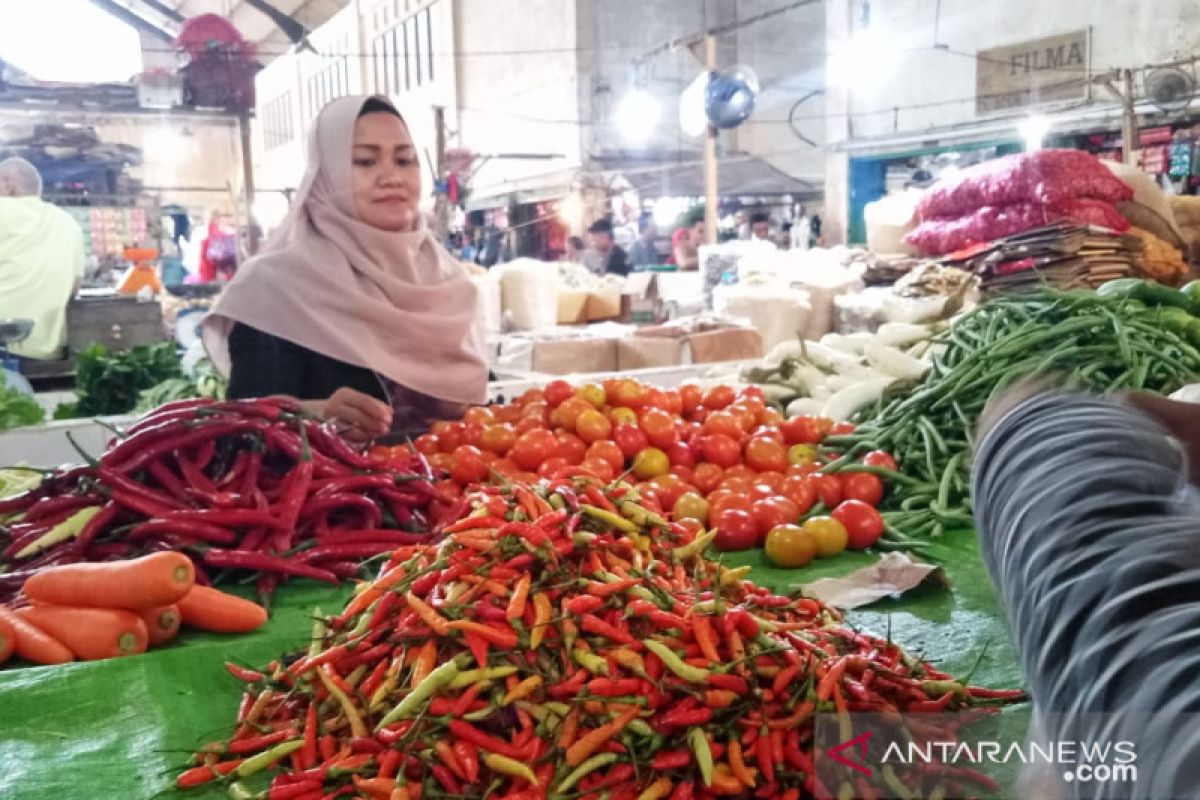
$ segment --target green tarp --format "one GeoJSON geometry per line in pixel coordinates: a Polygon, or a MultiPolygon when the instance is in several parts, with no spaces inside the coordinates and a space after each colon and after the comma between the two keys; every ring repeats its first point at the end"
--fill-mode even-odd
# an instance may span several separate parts
{"type": "MultiPolygon", "coordinates": [[[[307,644],[314,605],[331,612],[341,608],[349,590],[299,583],[280,590],[273,619],[263,630],[243,637],[185,633],[171,645],[137,657],[53,667],[30,667],[12,664],[0,670],[0,797],[27,800],[70,800],[77,798],[223,797],[223,790],[195,791],[183,796],[171,790],[173,777],[198,745],[227,736],[241,695],[239,685],[221,666],[227,659],[254,666],[307,644]]],[[[1021,685],[1014,655],[972,535],[959,532],[935,543],[930,554],[945,567],[955,587],[950,591],[923,586],[900,600],[885,600],[848,617],[854,626],[891,638],[951,672],[962,676],[979,662],[972,681],[983,685],[1008,688],[1021,685]]],[[[778,570],[766,564],[759,550],[726,557],[729,565],[751,564],[754,579],[781,592],[802,581],[845,573],[872,562],[873,556],[853,552],[797,570],[778,570]]]]}

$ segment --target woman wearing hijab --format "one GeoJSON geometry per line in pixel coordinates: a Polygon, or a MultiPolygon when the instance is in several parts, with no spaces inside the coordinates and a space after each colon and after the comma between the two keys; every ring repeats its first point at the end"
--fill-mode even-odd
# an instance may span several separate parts
{"type": "Polygon", "coordinates": [[[467,405],[485,401],[487,373],[477,291],[463,269],[429,233],[417,208],[422,189],[418,156],[406,125],[394,106],[382,97],[340,97],[321,109],[310,136],[307,169],[291,211],[258,254],[241,268],[204,322],[205,347],[220,372],[228,377],[230,398],[283,395],[301,400],[307,409],[335,423],[350,439],[365,440],[390,432],[410,433],[422,430],[433,419],[455,417],[467,405]]]}

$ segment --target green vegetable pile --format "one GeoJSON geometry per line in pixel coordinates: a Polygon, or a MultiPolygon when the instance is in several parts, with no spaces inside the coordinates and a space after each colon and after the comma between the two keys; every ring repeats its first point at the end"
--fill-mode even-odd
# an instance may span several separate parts
{"type": "Polygon", "coordinates": [[[938,536],[945,530],[970,526],[969,477],[973,430],[990,397],[1028,376],[1054,374],[1068,386],[1105,394],[1128,389],[1170,393],[1200,374],[1200,305],[1191,299],[1200,295],[1134,281],[1100,291],[1072,293],[1045,290],[992,300],[958,319],[934,344],[940,351],[926,380],[904,396],[885,398],[872,412],[864,415],[853,435],[826,438],[825,443],[843,454],[824,471],[854,470],[861,454],[876,448],[890,452],[900,465],[895,488],[881,505],[887,525],[907,535],[938,536]]]}
{"type": "Polygon", "coordinates": [[[30,396],[4,384],[2,376],[0,376],[0,431],[25,426],[39,424],[43,419],[46,413],[34,397],[30,396]]]}
{"type": "Polygon", "coordinates": [[[218,400],[225,399],[227,383],[217,372],[209,359],[205,358],[199,361],[193,371],[195,377],[182,377],[170,378],[139,393],[135,413],[144,413],[170,402],[195,398],[218,400]]]}
{"type": "Polygon", "coordinates": [[[184,377],[175,345],[169,342],[151,346],[139,346],[127,351],[112,352],[102,345],[94,344],[80,352],[76,360],[76,392],[78,399],[75,403],[60,405],[55,412],[55,419],[125,414],[133,412],[138,403],[140,393],[165,381],[184,377]]]}

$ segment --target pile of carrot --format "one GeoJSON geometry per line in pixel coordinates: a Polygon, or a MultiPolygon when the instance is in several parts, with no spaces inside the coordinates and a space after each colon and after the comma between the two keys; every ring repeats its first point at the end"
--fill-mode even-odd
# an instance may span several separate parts
{"type": "Polygon", "coordinates": [[[35,664],[58,664],[76,660],[96,660],[137,654],[173,639],[183,624],[206,630],[225,632],[248,632],[261,626],[268,618],[264,609],[253,602],[196,584],[193,563],[181,553],[162,552],[127,561],[96,564],[78,564],[47,568],[27,579],[18,600],[25,604],[15,607],[0,605],[0,664],[14,654],[35,664]]]}
{"type": "MultiPolygon", "coordinates": [[[[835,611],[813,600],[780,596],[745,579],[747,568],[729,569],[703,557],[712,536],[664,519],[659,509],[625,485],[606,486],[585,477],[544,482],[536,490],[513,484],[474,491],[470,514],[447,526],[441,544],[401,546],[338,615],[319,618],[309,648],[255,670],[226,665],[246,686],[232,737],[203,746],[176,782],[180,788],[227,782],[231,797],[252,796],[251,777],[272,770],[267,797],[299,800],[344,797],[408,800],[440,798],[648,800],[730,797],[783,798],[882,796],[895,790],[853,773],[845,785],[823,785],[815,764],[814,717],[825,712],[849,723],[851,713],[954,712],[955,726],[1023,697],[1022,691],[971,687],[907,654],[895,643],[849,629],[835,611]]],[[[886,778],[906,781],[908,796],[973,795],[994,788],[988,776],[968,769],[933,768],[886,778]]]]}
{"type": "Polygon", "coordinates": [[[267,605],[279,581],[296,576],[331,582],[357,576],[361,561],[401,545],[430,540],[438,513],[461,514],[450,498],[443,498],[432,484],[433,473],[420,455],[401,468],[361,455],[326,426],[281,399],[245,401],[182,401],[164,406],[137,420],[88,465],[49,472],[36,489],[0,500],[0,601],[11,597],[34,572],[57,564],[123,559],[154,551],[180,551],[192,558],[199,583],[218,582],[227,575],[255,575],[260,600],[267,605]]]}

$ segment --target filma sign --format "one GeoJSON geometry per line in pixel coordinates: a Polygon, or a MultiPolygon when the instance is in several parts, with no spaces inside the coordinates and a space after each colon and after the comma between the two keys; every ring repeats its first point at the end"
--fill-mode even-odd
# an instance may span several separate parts
{"type": "Polygon", "coordinates": [[[1087,99],[1090,63],[1089,30],[1084,30],[978,51],[976,59],[977,79],[976,113],[982,114],[1055,102],[1087,99]]]}

